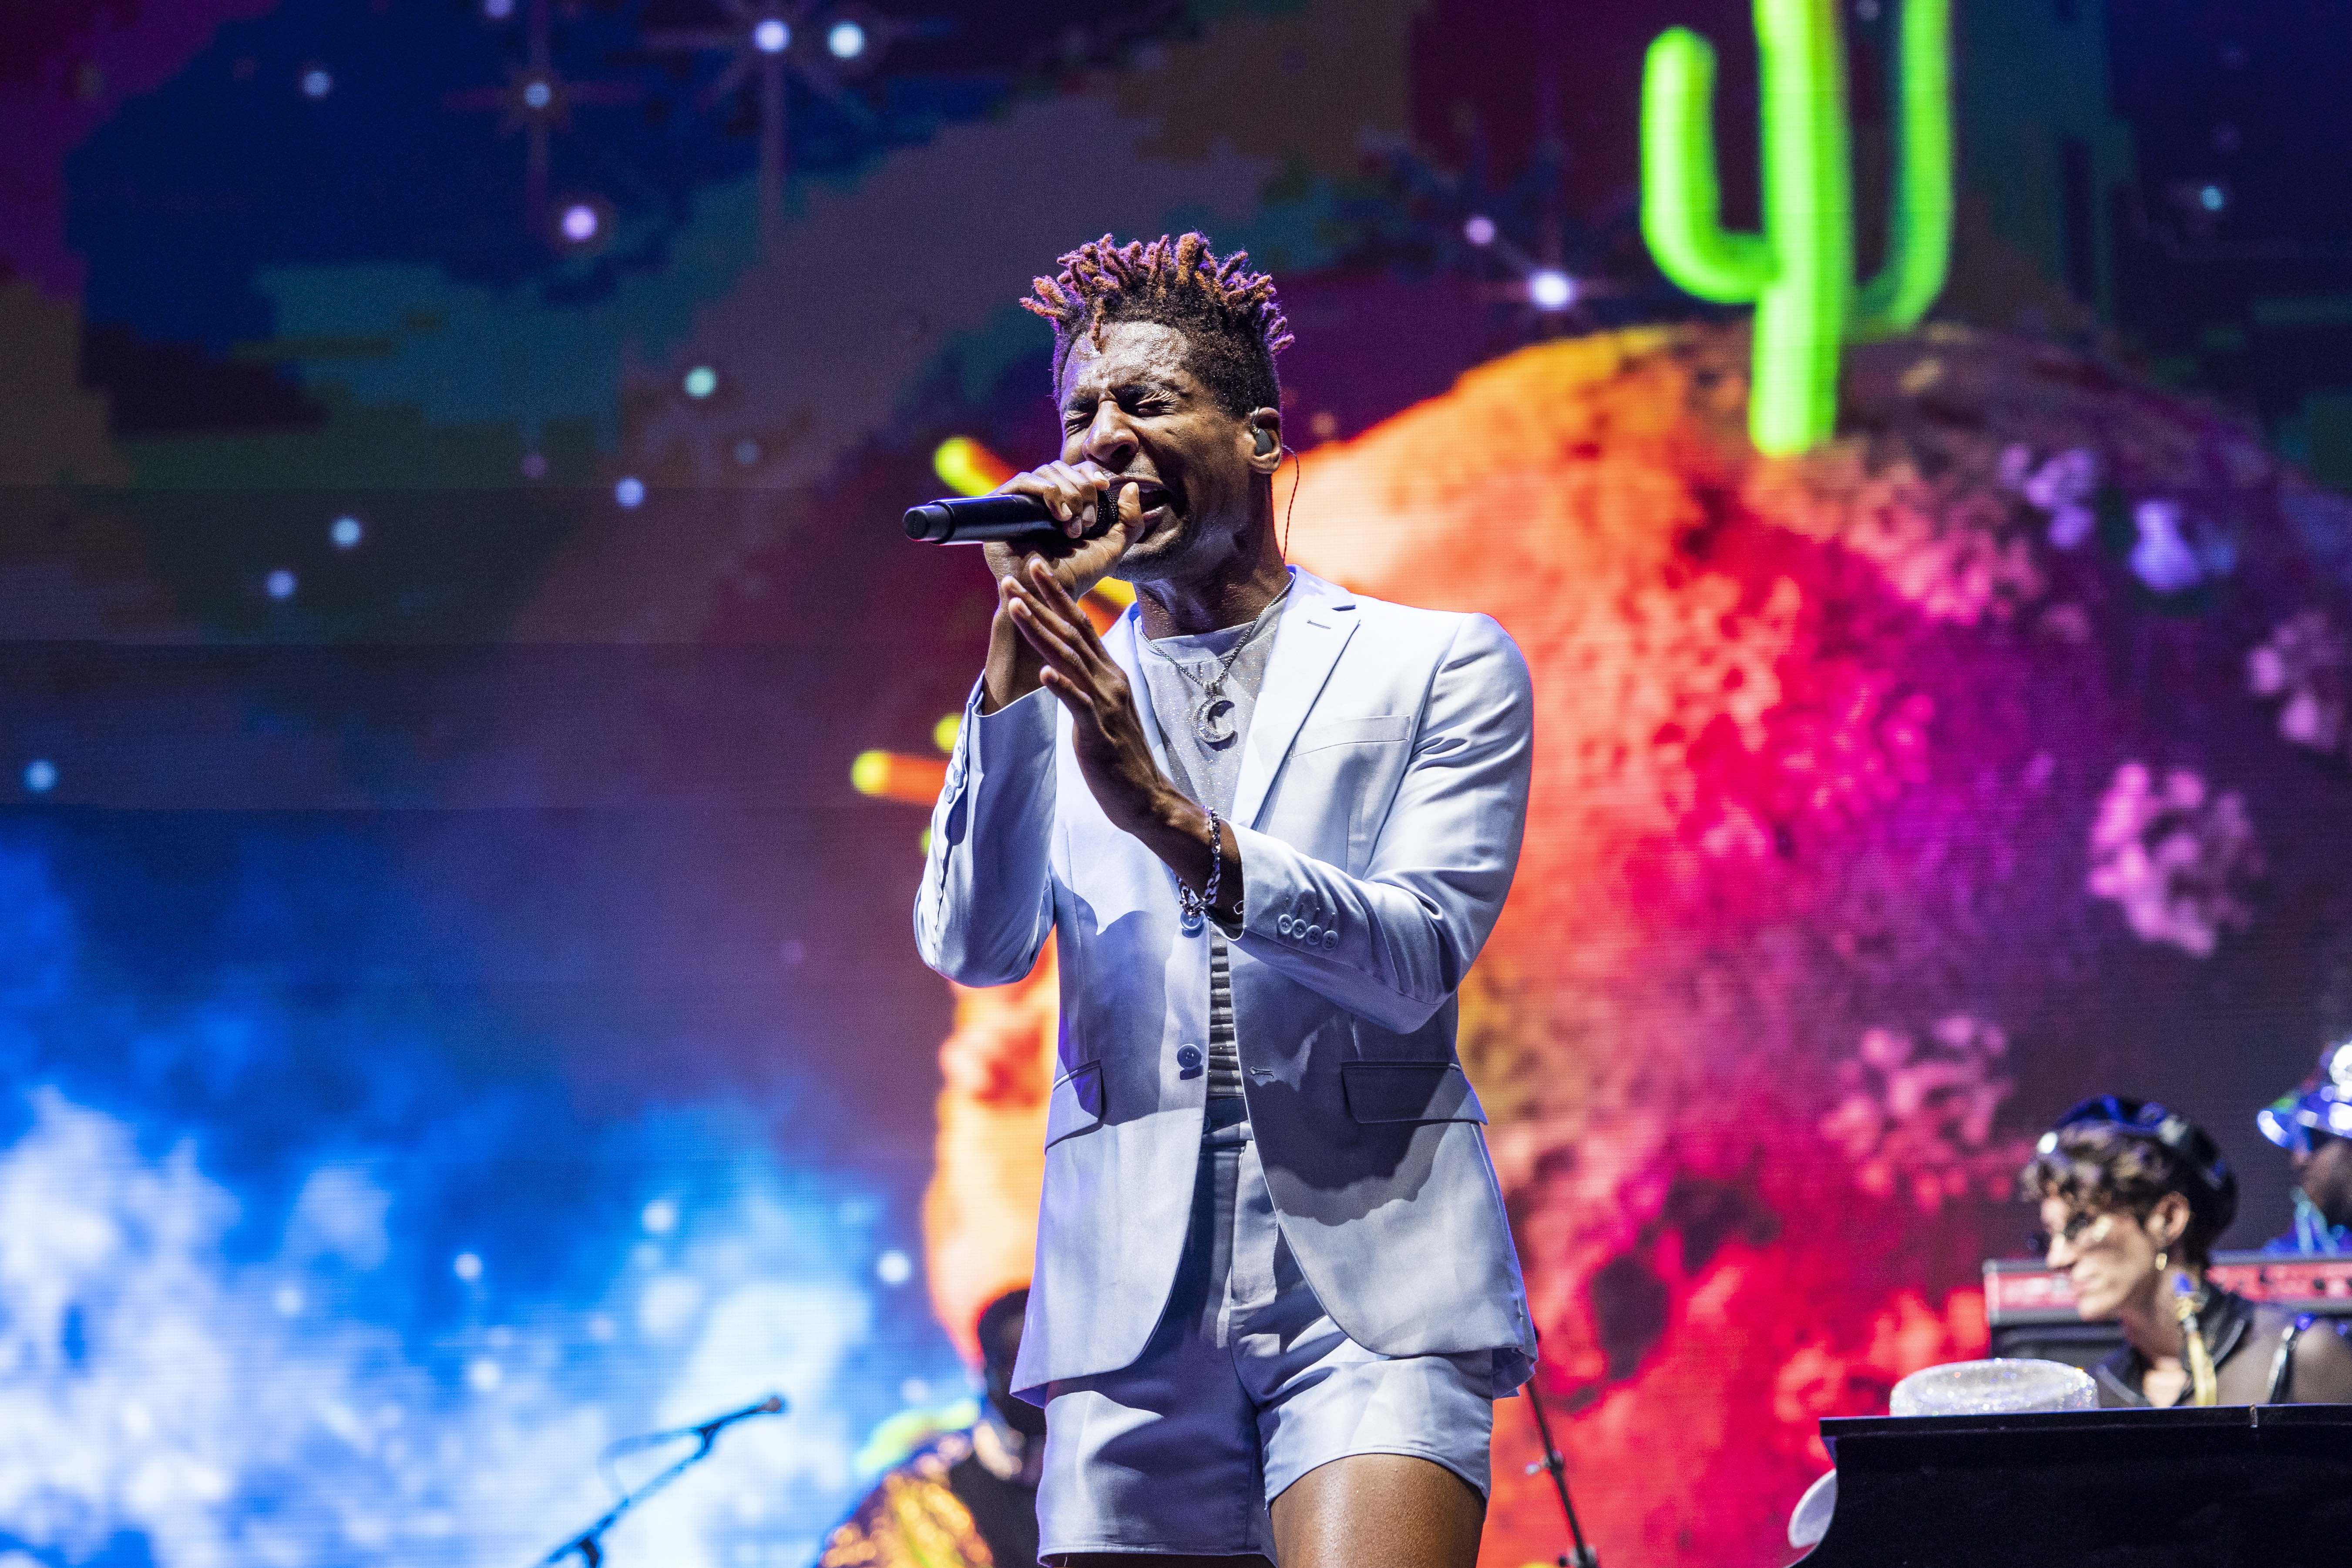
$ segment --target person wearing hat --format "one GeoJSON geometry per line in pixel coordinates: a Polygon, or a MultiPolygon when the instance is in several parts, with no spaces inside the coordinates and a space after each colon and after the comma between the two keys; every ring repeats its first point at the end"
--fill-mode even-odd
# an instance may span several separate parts
{"type": "Polygon", "coordinates": [[[1044,1455],[1045,1412],[1012,1395],[1011,1381],[1021,1342],[1028,1291],[1023,1287],[998,1297],[983,1309],[976,1323],[985,1380],[985,1398],[978,1420],[971,1428],[936,1436],[884,1473],[850,1515],[825,1538],[815,1568],[1033,1568],[1040,1556],[1036,1500],[1044,1455]]]}
{"type": "Polygon", "coordinates": [[[2267,1140],[2287,1151],[2297,1178],[2294,1228],[2264,1247],[2271,1253],[2317,1254],[2352,1251],[2352,1038],[2324,1050],[2315,1074],[2257,1114],[2258,1126],[2267,1140]]]}
{"type": "Polygon", "coordinates": [[[2104,1095],[2074,1106],[2042,1140],[2021,1178],[2025,1197],[2040,1204],[2049,1268],[2067,1278],[2083,1320],[2116,1321],[2125,1345],[2093,1370],[2103,1405],[2120,1406],[2352,1402],[2352,1347],[2331,1331],[2310,1331],[2310,1320],[2248,1301],[2206,1279],[2213,1245],[2236,1215],[2237,1181],[2210,1135],[2187,1118],[2155,1102],[2104,1095]]]}

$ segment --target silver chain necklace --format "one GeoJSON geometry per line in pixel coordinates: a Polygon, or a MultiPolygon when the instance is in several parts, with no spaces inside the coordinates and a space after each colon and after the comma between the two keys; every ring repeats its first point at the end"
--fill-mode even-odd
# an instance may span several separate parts
{"type": "Polygon", "coordinates": [[[1287,587],[1265,607],[1248,630],[1216,665],[1213,674],[1204,678],[1190,667],[1169,657],[1169,663],[1200,689],[1202,695],[1193,710],[1192,721],[1196,734],[1205,745],[1219,747],[1231,742],[1237,734],[1233,720],[1236,703],[1223,691],[1224,683],[1240,655],[1256,639],[1287,595],[1287,587]]]}

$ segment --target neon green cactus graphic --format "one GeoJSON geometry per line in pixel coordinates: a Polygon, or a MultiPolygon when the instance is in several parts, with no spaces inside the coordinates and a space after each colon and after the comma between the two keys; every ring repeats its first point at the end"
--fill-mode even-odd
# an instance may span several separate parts
{"type": "Polygon", "coordinates": [[[1699,35],[1679,26],[1658,37],[1647,54],[1642,109],[1643,226],[1649,247],[1665,274],[1692,293],[1717,302],[1757,302],[1749,426],[1754,447],[1769,455],[1801,452],[1833,433],[1842,343],[1899,332],[1916,323],[1942,288],[1948,258],[1952,202],[1948,0],[1904,0],[1891,86],[1898,142],[1885,267],[1859,289],[1853,284],[1853,202],[1845,70],[1838,0],[1754,0],[1761,66],[1762,233],[1724,230],[1710,117],[1715,53],[1699,35]]]}

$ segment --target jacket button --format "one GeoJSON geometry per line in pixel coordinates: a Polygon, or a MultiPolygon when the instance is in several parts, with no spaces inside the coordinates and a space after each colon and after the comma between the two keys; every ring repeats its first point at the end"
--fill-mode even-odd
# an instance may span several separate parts
{"type": "Polygon", "coordinates": [[[1176,1060],[1181,1069],[1190,1072],[1202,1064],[1202,1053],[1197,1046],[1187,1044],[1181,1047],[1176,1054],[1176,1060]]]}
{"type": "Polygon", "coordinates": [[[1324,932],[1322,938],[1322,944],[1327,950],[1336,948],[1339,939],[1339,934],[1335,929],[1327,929],[1324,932]]]}
{"type": "Polygon", "coordinates": [[[1314,924],[1308,924],[1304,929],[1301,939],[1310,944],[1318,943],[1322,935],[1322,928],[1314,924]]]}
{"type": "Polygon", "coordinates": [[[1277,921],[1277,929],[1280,935],[1287,937],[1292,934],[1294,927],[1293,918],[1286,913],[1277,921]]]}

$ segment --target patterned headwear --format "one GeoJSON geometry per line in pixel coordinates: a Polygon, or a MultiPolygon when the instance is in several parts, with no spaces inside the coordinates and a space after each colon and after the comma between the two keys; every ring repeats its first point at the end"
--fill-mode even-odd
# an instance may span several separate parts
{"type": "Polygon", "coordinates": [[[2313,1075],[2257,1113],[2257,1126],[2270,1142],[2292,1151],[2309,1152],[2314,1132],[2352,1138],[2352,1038],[2324,1050],[2313,1075]]]}
{"type": "Polygon", "coordinates": [[[2183,1194],[2216,1235],[2227,1229],[2238,1208],[2237,1178],[2209,1133],[2187,1117],[2157,1102],[2105,1094],[2084,1100],[2067,1111],[2038,1142],[2038,1152],[2047,1155],[2057,1149],[2061,1134],[2075,1128],[2098,1127],[2158,1144],[2174,1156],[2189,1180],[2183,1194]]]}

